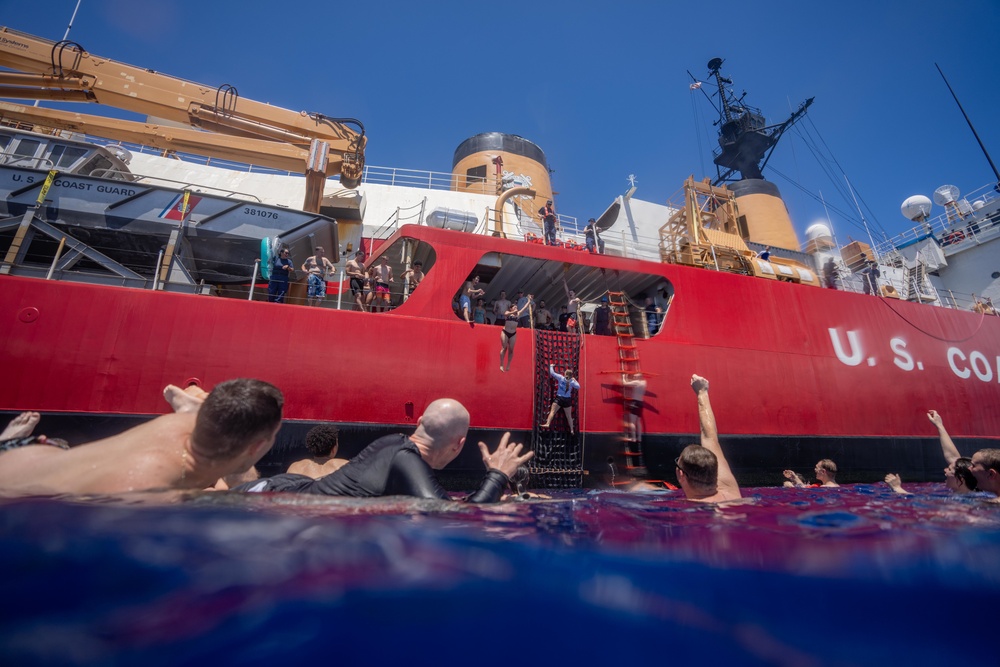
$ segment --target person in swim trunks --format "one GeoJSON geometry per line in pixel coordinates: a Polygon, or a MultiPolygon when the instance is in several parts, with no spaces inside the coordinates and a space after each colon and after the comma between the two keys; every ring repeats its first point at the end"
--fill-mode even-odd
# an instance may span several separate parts
{"type": "Polygon", "coordinates": [[[509,370],[513,355],[515,342],[519,320],[528,310],[533,302],[533,295],[528,295],[525,299],[524,306],[520,309],[516,303],[510,303],[507,310],[504,314],[504,327],[500,334],[501,343],[500,362],[500,369],[503,373],[509,370]]]}
{"type": "MultiPolygon", "coordinates": [[[[213,486],[222,477],[249,469],[271,448],[281,424],[283,397],[277,387],[258,380],[238,379],[221,383],[191,410],[172,403],[176,412],[158,417],[115,436],[63,450],[57,447],[30,444],[0,454],[0,493],[19,495],[86,494],[111,494],[158,489],[203,489],[213,486]]],[[[169,402],[171,389],[183,394],[177,387],[167,387],[165,395],[169,402]]]]}
{"type": "Polygon", "coordinates": [[[372,269],[375,283],[375,304],[372,311],[383,312],[389,309],[391,304],[391,298],[390,283],[395,282],[392,273],[392,269],[387,263],[387,257],[384,253],[380,258],[380,262],[372,269]]]}
{"type": "MultiPolygon", "coordinates": [[[[412,435],[394,434],[379,438],[334,473],[315,480],[302,475],[284,474],[243,485],[235,490],[247,492],[261,492],[278,491],[354,497],[371,497],[401,495],[430,499],[451,500],[432,472],[442,469],[457,457],[464,445],[469,425],[469,413],[457,400],[445,398],[433,401],[422,414],[412,435]]],[[[483,441],[478,444],[487,472],[478,490],[465,498],[466,502],[480,503],[497,502],[518,468],[533,456],[533,451],[521,455],[522,445],[509,442],[510,432],[503,435],[497,449],[491,453],[483,441]]]]}
{"type": "Polygon", "coordinates": [[[325,255],[325,249],[321,246],[316,246],[314,255],[307,258],[301,267],[302,271],[308,273],[307,306],[318,306],[326,296],[326,280],[328,272],[335,272],[335,267],[325,255]]]}
{"type": "Polygon", "coordinates": [[[551,377],[557,381],[557,389],[546,421],[540,428],[550,428],[553,419],[558,409],[563,409],[569,428],[570,433],[574,434],[574,424],[572,416],[573,390],[579,390],[581,386],[578,381],[574,379],[574,372],[568,368],[562,376],[555,372],[554,365],[550,364],[549,371],[551,377]]]}
{"type": "Polygon", "coordinates": [[[363,263],[365,256],[364,251],[358,250],[355,254],[354,258],[347,262],[345,268],[346,273],[349,278],[350,288],[355,301],[354,310],[365,312],[366,310],[364,288],[364,284],[366,280],[365,268],[363,263]]]}

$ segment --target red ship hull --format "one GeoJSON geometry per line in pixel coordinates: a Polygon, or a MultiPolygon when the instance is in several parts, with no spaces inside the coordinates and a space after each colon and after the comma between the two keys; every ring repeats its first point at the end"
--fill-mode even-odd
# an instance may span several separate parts
{"type": "MultiPolygon", "coordinates": [[[[499,328],[462,322],[452,312],[452,297],[486,252],[495,252],[619,271],[639,271],[660,276],[672,285],[674,297],[660,334],[636,343],[643,370],[651,374],[644,415],[644,452],[653,474],[672,475],[670,463],[682,444],[694,440],[698,422],[688,379],[693,372],[709,378],[720,431],[736,468],[754,481],[776,481],[782,467],[811,465],[817,456],[841,456],[841,468],[863,476],[900,469],[930,479],[943,465],[926,411],[938,409],[963,451],[1000,440],[1000,318],[873,297],[692,268],[581,253],[519,242],[411,226],[398,233],[432,245],[437,263],[407,301],[391,313],[363,313],[6,276],[0,276],[0,332],[5,380],[0,388],[0,411],[36,410],[69,422],[111,428],[164,412],[163,385],[196,381],[207,388],[232,377],[257,377],[274,383],[285,392],[288,443],[312,422],[333,421],[347,428],[347,454],[381,431],[412,427],[425,405],[442,395],[458,399],[471,410],[473,439],[491,431],[513,430],[529,441],[541,418],[533,400],[536,377],[534,341],[528,331],[520,335],[510,372],[499,371],[499,328]]],[[[623,410],[616,337],[581,336],[579,417],[585,465],[596,481],[610,471],[609,461],[620,451],[623,410]]],[[[456,467],[474,469],[478,462],[467,451],[456,467]]]]}

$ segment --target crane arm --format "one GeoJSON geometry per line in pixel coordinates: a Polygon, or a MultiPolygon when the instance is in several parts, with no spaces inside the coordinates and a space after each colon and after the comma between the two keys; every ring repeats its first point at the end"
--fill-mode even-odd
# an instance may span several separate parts
{"type": "MultiPolygon", "coordinates": [[[[361,123],[352,119],[333,119],[321,114],[289,110],[240,97],[235,88],[225,85],[215,88],[93,55],[71,42],[55,42],[0,26],[0,65],[15,71],[0,73],[0,97],[93,102],[195,127],[218,136],[190,131],[185,150],[215,157],[234,159],[242,142],[255,164],[287,170],[289,154],[298,155],[291,147],[299,148],[304,159],[320,145],[326,152],[323,176],[340,173],[345,186],[354,187],[360,182],[366,139],[361,123]],[[357,124],[358,132],[347,124],[357,124]]],[[[182,134],[153,124],[134,123],[127,131],[140,143],[163,141],[155,137],[170,133],[177,142],[182,134]]],[[[34,107],[22,107],[21,115],[38,114],[39,122],[54,121],[82,124],[85,116],[55,112],[34,107]]],[[[309,175],[317,163],[302,159],[296,169],[309,175]]],[[[101,124],[88,120],[95,129],[101,124]]]]}

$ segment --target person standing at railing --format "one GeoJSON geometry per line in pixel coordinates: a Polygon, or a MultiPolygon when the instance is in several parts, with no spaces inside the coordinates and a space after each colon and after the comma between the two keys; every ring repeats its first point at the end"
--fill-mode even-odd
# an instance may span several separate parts
{"type": "Polygon", "coordinates": [[[286,247],[281,249],[277,257],[272,260],[270,275],[268,286],[268,301],[275,303],[283,303],[289,287],[289,278],[294,268],[290,256],[290,250],[286,247]]]}
{"type": "Polygon", "coordinates": [[[604,254],[604,249],[605,245],[594,218],[590,218],[585,229],[586,248],[592,255],[596,252],[600,254],[604,254]]]}
{"type": "Polygon", "coordinates": [[[531,322],[530,310],[528,306],[530,299],[530,295],[526,297],[523,289],[518,291],[518,298],[516,302],[519,314],[518,321],[518,328],[530,328],[531,322]]]}
{"type": "Polygon", "coordinates": [[[654,297],[647,297],[644,310],[647,323],[648,335],[653,337],[658,331],[660,326],[663,310],[655,302],[654,297]]]}
{"type": "Polygon", "coordinates": [[[301,267],[302,271],[308,274],[307,306],[318,306],[326,296],[326,278],[328,272],[335,271],[335,267],[325,255],[325,249],[321,246],[316,246],[314,255],[307,258],[301,267]]]}
{"type": "Polygon", "coordinates": [[[499,298],[493,303],[494,324],[503,324],[505,314],[512,303],[507,299],[506,290],[501,290],[499,298]]]}
{"type": "Polygon", "coordinates": [[[358,250],[353,258],[346,263],[346,273],[349,279],[350,287],[355,303],[354,310],[363,312],[366,312],[365,299],[365,284],[367,280],[365,272],[364,262],[365,255],[363,250],[358,250]]]}
{"type": "Polygon", "coordinates": [[[374,311],[383,312],[389,310],[391,303],[390,283],[395,282],[392,273],[392,269],[387,263],[387,257],[384,253],[380,258],[380,262],[372,269],[375,282],[375,303],[372,309],[374,311]]]}
{"type": "Polygon", "coordinates": [[[538,213],[543,223],[544,233],[547,245],[557,245],[557,217],[553,207],[553,200],[547,200],[545,206],[539,209],[538,213]]]}

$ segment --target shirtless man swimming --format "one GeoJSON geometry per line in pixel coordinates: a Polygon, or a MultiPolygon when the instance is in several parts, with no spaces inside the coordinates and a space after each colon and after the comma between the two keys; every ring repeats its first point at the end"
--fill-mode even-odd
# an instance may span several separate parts
{"type": "Polygon", "coordinates": [[[354,310],[365,312],[366,310],[364,288],[364,283],[366,279],[365,270],[363,262],[365,256],[364,251],[358,250],[353,258],[346,263],[345,270],[350,282],[350,288],[355,301],[354,310]]]}
{"type": "Polygon", "coordinates": [[[45,444],[29,445],[0,454],[0,493],[5,495],[108,494],[159,489],[203,489],[214,486],[221,477],[249,469],[270,449],[280,427],[283,396],[277,388],[260,380],[238,379],[221,383],[203,401],[174,387],[165,390],[165,396],[178,412],[161,416],[118,435],[65,450],[45,444]]]}
{"type": "Polygon", "coordinates": [[[701,433],[701,445],[688,445],[675,461],[675,470],[678,481],[688,500],[699,502],[714,503],[736,500],[742,498],[738,484],[719,443],[716,422],[708,395],[709,384],[707,380],[697,375],[691,375],[691,386],[696,395],[701,433]]]}

